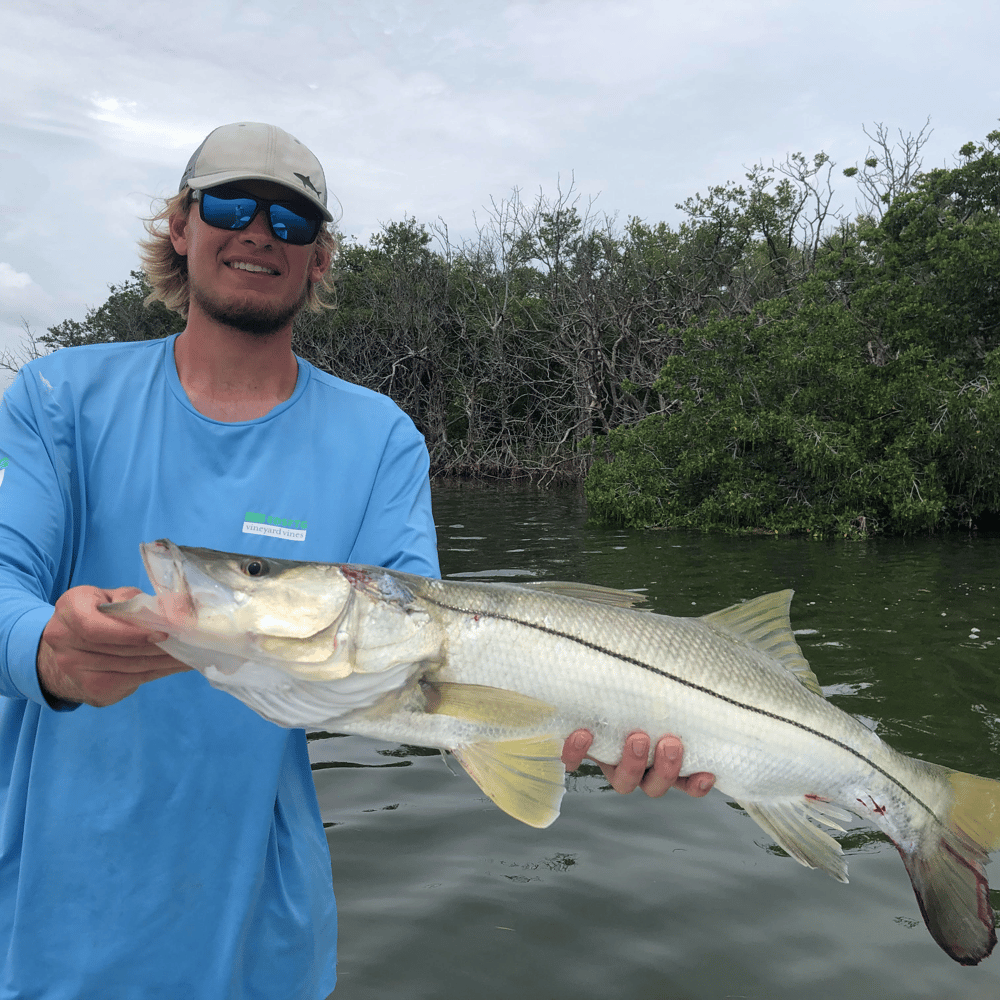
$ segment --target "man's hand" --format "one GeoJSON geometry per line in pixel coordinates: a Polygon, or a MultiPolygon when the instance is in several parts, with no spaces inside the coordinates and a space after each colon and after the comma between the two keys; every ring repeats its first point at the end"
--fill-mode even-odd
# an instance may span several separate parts
{"type": "Polygon", "coordinates": [[[98,610],[100,604],[126,600],[141,591],[135,588],[102,589],[89,586],[79,586],[66,591],[56,602],[54,614],[43,631],[37,654],[37,670],[43,692],[48,698],[103,707],[116,703],[132,693],[143,683],[189,669],[153,644],[167,638],[166,633],[156,632],[109,617],[98,610]]]}
{"type": "MultiPolygon", "coordinates": [[[[651,739],[643,732],[634,732],[626,740],[621,761],[616,767],[595,760],[615,790],[625,795],[640,787],[649,797],[660,797],[673,786],[694,797],[703,797],[714,786],[715,776],[704,771],[680,778],[683,754],[682,744],[676,736],[663,736],[657,743],[653,765],[646,771],[651,739]]],[[[582,729],[574,732],[565,741],[562,759],[568,771],[576,770],[586,756],[593,739],[592,734],[582,729]]]]}

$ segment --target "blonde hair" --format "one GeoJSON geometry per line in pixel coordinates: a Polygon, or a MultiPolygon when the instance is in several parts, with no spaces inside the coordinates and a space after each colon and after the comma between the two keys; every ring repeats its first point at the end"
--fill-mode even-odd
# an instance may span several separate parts
{"type": "MultiPolygon", "coordinates": [[[[168,308],[187,318],[189,303],[187,256],[176,253],[170,237],[169,226],[171,218],[189,213],[193,203],[192,190],[187,188],[166,200],[160,211],[143,222],[148,235],[138,243],[142,266],[152,290],[144,301],[145,306],[159,300],[168,308]]],[[[340,245],[325,223],[320,230],[314,245],[319,249],[328,251],[330,258],[330,266],[318,282],[310,282],[306,296],[305,309],[318,314],[335,307],[333,302],[334,282],[332,266],[340,245]]]]}

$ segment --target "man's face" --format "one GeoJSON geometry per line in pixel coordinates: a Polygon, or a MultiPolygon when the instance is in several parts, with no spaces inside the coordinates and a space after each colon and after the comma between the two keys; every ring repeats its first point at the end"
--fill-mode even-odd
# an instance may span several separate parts
{"type": "MultiPolygon", "coordinates": [[[[202,221],[197,205],[192,205],[186,218],[172,220],[169,228],[175,251],[187,255],[191,311],[203,313],[211,319],[252,335],[267,336],[278,332],[287,326],[304,304],[310,282],[319,281],[329,264],[329,255],[314,244],[302,246],[287,243],[272,235],[265,211],[259,210],[248,228],[235,231],[215,228],[202,221]]],[[[234,186],[260,198],[292,201],[308,211],[311,204],[291,190],[273,183],[260,181],[242,181],[234,186]]]]}

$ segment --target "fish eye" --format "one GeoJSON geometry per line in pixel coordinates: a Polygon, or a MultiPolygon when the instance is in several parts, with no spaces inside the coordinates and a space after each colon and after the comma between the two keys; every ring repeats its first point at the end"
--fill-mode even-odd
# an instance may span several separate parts
{"type": "Polygon", "coordinates": [[[268,574],[269,570],[268,563],[262,559],[248,559],[243,561],[241,568],[246,575],[253,577],[260,577],[268,574]]]}

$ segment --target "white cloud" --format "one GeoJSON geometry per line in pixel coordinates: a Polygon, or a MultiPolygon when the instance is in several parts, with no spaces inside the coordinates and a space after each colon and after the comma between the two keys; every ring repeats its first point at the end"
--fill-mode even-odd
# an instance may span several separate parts
{"type": "Polygon", "coordinates": [[[35,326],[50,313],[52,304],[48,295],[32,278],[28,273],[17,270],[7,262],[0,261],[0,322],[10,326],[21,326],[22,322],[35,326]]]}
{"type": "Polygon", "coordinates": [[[0,295],[5,295],[25,289],[33,284],[31,277],[25,273],[15,271],[7,262],[0,262],[0,295]]]}

